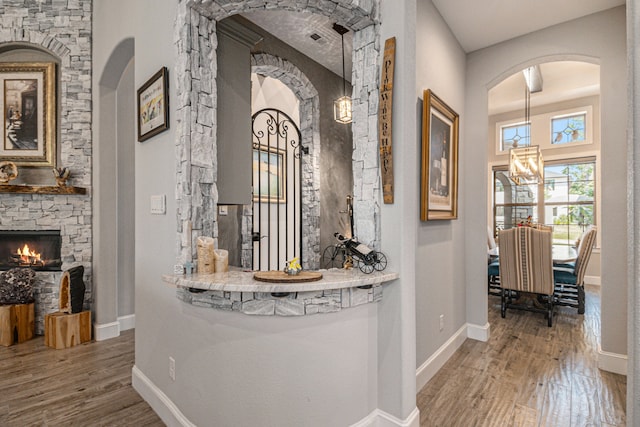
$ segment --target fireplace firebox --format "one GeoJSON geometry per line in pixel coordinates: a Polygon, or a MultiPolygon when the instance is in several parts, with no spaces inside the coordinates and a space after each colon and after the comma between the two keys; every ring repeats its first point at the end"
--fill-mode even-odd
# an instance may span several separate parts
{"type": "Polygon", "coordinates": [[[29,267],[37,271],[61,271],[62,262],[61,257],[61,246],[62,240],[59,230],[46,230],[44,231],[0,231],[0,270],[6,270],[17,267],[29,267]]]}

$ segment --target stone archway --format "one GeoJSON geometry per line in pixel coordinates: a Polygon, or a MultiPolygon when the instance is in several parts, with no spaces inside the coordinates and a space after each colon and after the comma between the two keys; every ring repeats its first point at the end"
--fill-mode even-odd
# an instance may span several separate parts
{"type": "Polygon", "coordinates": [[[379,247],[380,235],[380,207],[381,189],[378,164],[377,129],[369,125],[370,121],[377,122],[377,109],[379,93],[378,65],[380,56],[379,35],[379,0],[373,0],[363,5],[356,4],[351,0],[329,0],[305,6],[292,2],[244,0],[231,1],[181,0],[175,26],[177,55],[176,80],[178,97],[177,104],[176,173],[177,221],[177,237],[179,248],[178,263],[193,259],[193,243],[201,235],[217,237],[217,223],[216,219],[217,191],[215,175],[216,165],[197,161],[198,158],[215,159],[216,111],[217,38],[216,27],[217,21],[238,13],[276,8],[296,12],[311,12],[327,16],[354,32],[352,81],[353,87],[353,124],[354,226],[359,239],[374,247],[379,247]],[[214,218],[204,222],[202,218],[214,218]]]}

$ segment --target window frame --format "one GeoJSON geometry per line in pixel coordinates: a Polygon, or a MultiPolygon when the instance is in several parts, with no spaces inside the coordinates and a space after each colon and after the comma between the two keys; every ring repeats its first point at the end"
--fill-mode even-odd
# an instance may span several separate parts
{"type": "MultiPolygon", "coordinates": [[[[577,107],[563,110],[531,115],[530,120],[530,146],[537,145],[543,150],[553,150],[564,149],[571,147],[590,145],[594,143],[594,126],[593,105],[583,105],[577,107]],[[583,141],[560,144],[552,144],[552,120],[580,114],[585,114],[585,140],[583,141]]],[[[500,121],[495,123],[495,151],[496,155],[509,155],[509,149],[503,150],[504,144],[502,138],[502,129],[508,127],[515,126],[526,123],[521,115],[519,117],[512,119],[500,121]]]]}
{"type": "MultiPolygon", "coordinates": [[[[496,213],[499,207],[518,207],[533,206],[539,223],[553,226],[555,231],[555,224],[547,224],[546,211],[546,207],[571,206],[592,206],[593,214],[593,225],[598,225],[599,219],[599,201],[600,195],[598,178],[599,172],[599,160],[597,155],[587,155],[585,156],[565,158],[556,158],[545,161],[545,166],[570,165],[589,163],[593,164],[593,187],[594,195],[592,201],[572,202],[571,201],[546,203],[544,198],[545,188],[545,182],[537,184],[537,194],[535,203],[503,203],[499,205],[496,202],[496,178],[495,173],[499,171],[508,172],[508,165],[502,164],[497,164],[489,165],[491,188],[492,189],[490,210],[492,229],[494,233],[497,233],[496,213]]],[[[566,241],[571,244],[570,240],[566,241]]]]}

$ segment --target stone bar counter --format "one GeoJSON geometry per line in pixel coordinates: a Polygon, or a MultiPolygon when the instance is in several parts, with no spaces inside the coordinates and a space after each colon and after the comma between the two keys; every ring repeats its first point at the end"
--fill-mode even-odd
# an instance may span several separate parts
{"type": "Polygon", "coordinates": [[[163,281],[178,288],[176,294],[179,299],[191,305],[239,312],[250,315],[301,316],[322,313],[337,312],[347,308],[380,301],[382,297],[382,284],[399,278],[399,274],[392,272],[376,272],[365,274],[356,269],[345,270],[341,269],[320,270],[323,276],[321,280],[310,282],[267,283],[254,280],[254,272],[240,271],[231,271],[223,273],[183,275],[163,275],[163,281]]]}

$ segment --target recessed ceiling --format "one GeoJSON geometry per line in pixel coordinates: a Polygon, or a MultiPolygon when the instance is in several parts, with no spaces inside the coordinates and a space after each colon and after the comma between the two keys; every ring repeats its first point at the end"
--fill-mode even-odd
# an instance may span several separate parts
{"type": "MultiPolygon", "coordinates": [[[[534,107],[588,96],[599,95],[600,91],[600,69],[599,65],[589,63],[572,61],[558,61],[540,64],[540,68],[543,81],[543,88],[541,92],[531,94],[531,106],[534,107]]],[[[524,110],[525,82],[523,72],[519,72],[504,80],[489,91],[488,98],[488,112],[490,116],[510,111],[524,110]]]]}
{"type": "MultiPolygon", "coordinates": [[[[290,46],[294,48],[338,75],[342,77],[342,56],[341,37],[332,27],[335,21],[322,15],[310,13],[300,13],[278,10],[267,10],[257,12],[245,13],[241,15],[251,21],[290,46]]],[[[351,81],[352,32],[348,31],[344,36],[345,60],[345,77],[347,81],[351,81]]]]}
{"type": "Polygon", "coordinates": [[[465,52],[470,52],[535,31],[554,25],[625,4],[625,0],[468,0],[433,0],[434,4],[456,37],[465,52]]]}

